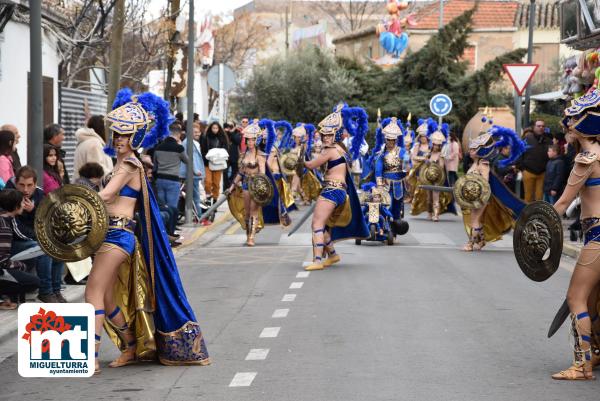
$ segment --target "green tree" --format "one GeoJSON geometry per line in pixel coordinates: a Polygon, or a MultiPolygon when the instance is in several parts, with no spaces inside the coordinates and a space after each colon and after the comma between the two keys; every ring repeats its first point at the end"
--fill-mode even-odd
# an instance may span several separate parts
{"type": "Polygon", "coordinates": [[[240,113],[247,116],[267,117],[273,119],[285,119],[293,121],[318,122],[337,103],[342,100],[351,98],[355,93],[357,86],[349,71],[340,66],[329,52],[324,52],[316,47],[290,53],[288,58],[274,57],[262,65],[254,68],[252,76],[241,92],[235,99],[240,113]]]}

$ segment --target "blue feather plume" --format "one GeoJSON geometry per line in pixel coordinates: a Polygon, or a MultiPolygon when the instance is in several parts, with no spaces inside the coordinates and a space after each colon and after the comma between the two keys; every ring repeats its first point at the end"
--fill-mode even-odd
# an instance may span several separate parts
{"type": "Polygon", "coordinates": [[[315,125],[309,124],[305,124],[304,127],[307,133],[308,138],[307,142],[306,153],[306,159],[310,159],[314,142],[314,136],[316,129],[315,125]]]}
{"type": "Polygon", "coordinates": [[[274,123],[274,127],[276,130],[280,128],[283,128],[283,134],[280,141],[278,148],[278,149],[283,150],[284,147],[282,145],[291,137],[293,129],[292,125],[287,121],[283,120],[281,120],[274,123]]]}
{"type": "Polygon", "coordinates": [[[367,182],[361,186],[362,191],[367,192],[371,192],[374,187],[376,187],[376,184],[373,182],[367,182]]]}
{"type": "Polygon", "coordinates": [[[276,141],[277,137],[274,126],[275,123],[271,120],[267,119],[263,119],[259,121],[259,128],[266,129],[267,133],[266,141],[265,145],[265,149],[264,151],[267,156],[270,155],[272,149],[276,141]]]}
{"type": "Polygon", "coordinates": [[[352,160],[357,160],[360,156],[360,148],[368,130],[368,116],[364,109],[357,107],[343,107],[342,112],[343,126],[352,137],[350,149],[352,160]]]}
{"type": "Polygon", "coordinates": [[[494,125],[490,130],[490,132],[496,141],[495,146],[499,148],[501,147],[510,146],[511,150],[510,157],[499,162],[500,167],[505,167],[512,164],[527,150],[528,146],[517,134],[514,130],[506,127],[494,125]]]}

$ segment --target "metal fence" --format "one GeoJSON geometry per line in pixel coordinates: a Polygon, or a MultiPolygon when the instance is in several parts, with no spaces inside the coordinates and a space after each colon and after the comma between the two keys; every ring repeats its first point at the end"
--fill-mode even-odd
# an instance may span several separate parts
{"type": "Polygon", "coordinates": [[[66,152],[66,158],[65,162],[67,171],[71,177],[73,176],[74,154],[77,143],[75,136],[76,130],[85,125],[85,107],[86,101],[90,115],[105,114],[107,105],[107,96],[101,93],[69,88],[61,88],[60,111],[60,123],[65,131],[65,139],[62,147],[66,152]]]}

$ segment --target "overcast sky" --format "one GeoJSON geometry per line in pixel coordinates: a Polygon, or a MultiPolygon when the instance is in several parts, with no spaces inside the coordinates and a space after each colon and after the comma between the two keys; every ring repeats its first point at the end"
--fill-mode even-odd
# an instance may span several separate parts
{"type": "MultiPolygon", "coordinates": [[[[194,4],[196,17],[201,17],[207,13],[215,15],[232,12],[234,9],[250,2],[252,0],[195,0],[194,4]]],[[[154,15],[158,15],[161,8],[163,8],[169,3],[165,0],[151,0],[150,3],[151,13],[154,15]]],[[[181,6],[187,8],[190,6],[187,0],[181,0],[181,6]]]]}

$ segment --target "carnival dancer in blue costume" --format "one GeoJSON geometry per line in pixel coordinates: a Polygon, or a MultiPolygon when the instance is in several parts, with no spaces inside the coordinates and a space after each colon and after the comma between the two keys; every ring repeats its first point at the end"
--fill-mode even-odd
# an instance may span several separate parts
{"type": "MultiPolygon", "coordinates": [[[[508,158],[499,162],[502,167],[515,162],[526,149],[526,145],[513,130],[493,124],[488,130],[472,140],[469,146],[469,153],[473,162],[465,177],[471,174],[481,176],[484,180],[489,182],[491,194],[489,201],[470,209],[463,208],[463,220],[469,240],[462,249],[466,251],[477,251],[482,249],[486,243],[501,239],[502,235],[514,228],[515,221],[525,204],[513,194],[495,174],[490,167],[490,161],[496,157],[500,148],[510,146],[511,152],[508,158]]],[[[487,121],[484,116],[483,123],[487,121]]]]}
{"type": "Polygon", "coordinates": [[[385,144],[383,149],[376,154],[374,172],[376,184],[380,187],[384,187],[389,191],[391,199],[390,211],[395,223],[399,223],[404,215],[404,190],[403,181],[407,173],[404,167],[404,157],[406,152],[403,147],[404,139],[404,134],[400,125],[403,124],[395,117],[383,119],[381,126],[377,131],[377,136],[384,136],[385,144]]]}
{"type": "Polygon", "coordinates": [[[336,252],[333,245],[334,241],[352,238],[364,239],[369,236],[368,229],[364,221],[359,200],[350,173],[351,162],[360,156],[360,146],[368,130],[368,116],[362,108],[350,107],[344,104],[339,104],[334,111],[318,124],[324,147],[323,152],[315,159],[306,162],[305,166],[310,169],[314,169],[326,164],[322,191],[315,206],[312,223],[313,261],[304,270],[320,270],[340,261],[340,257],[336,252]],[[341,145],[342,137],[345,132],[352,136],[352,155],[341,145]]]}
{"type": "Polygon", "coordinates": [[[288,213],[297,209],[291,189],[287,180],[282,170],[281,159],[281,146],[284,142],[292,133],[293,129],[290,123],[284,120],[273,123],[275,130],[283,129],[283,133],[279,146],[271,146],[271,150],[267,157],[267,166],[271,173],[276,184],[279,195],[283,203],[283,206],[288,213]]]}
{"type": "Polygon", "coordinates": [[[591,370],[600,366],[600,320],[599,315],[600,295],[600,90],[594,90],[572,102],[571,106],[566,109],[563,124],[567,132],[568,141],[574,145],[578,152],[564,192],[554,206],[560,216],[564,215],[567,208],[579,193],[581,200],[581,219],[585,237],[584,245],[572,275],[567,294],[567,300],[571,315],[571,333],[574,339],[573,362],[571,367],[552,376],[555,380],[591,380],[595,378],[591,370]]]}
{"type": "Polygon", "coordinates": [[[202,334],[193,311],[187,300],[155,197],[145,176],[142,164],[136,156],[135,150],[141,147],[150,148],[169,134],[169,125],[172,120],[167,102],[149,92],[134,96],[130,89],[122,89],[117,95],[112,110],[106,117],[112,137],[106,151],[116,157],[117,163],[104,188],[98,195],[105,201],[109,217],[109,227],[104,243],[96,254],[91,272],[86,285],[85,300],[96,308],[96,372],[100,371],[98,355],[103,324],[111,337],[123,352],[109,367],[119,367],[141,360],[157,360],[167,365],[195,364],[206,365],[210,362],[202,334]],[[135,237],[136,223],[133,218],[137,210],[139,214],[139,236],[135,237]]]}
{"type": "Polygon", "coordinates": [[[273,121],[265,119],[255,120],[243,130],[244,139],[247,147],[245,152],[239,159],[239,171],[228,191],[228,202],[230,211],[234,217],[247,232],[246,246],[255,246],[255,235],[266,225],[281,225],[286,226],[291,223],[287,210],[280,197],[275,180],[267,165],[267,154],[271,153],[276,140],[276,135],[273,121]],[[260,174],[266,176],[273,190],[273,195],[270,201],[265,205],[260,205],[250,192],[250,181],[260,174]],[[263,138],[264,152],[259,149],[256,144],[259,138],[263,138]]]}

